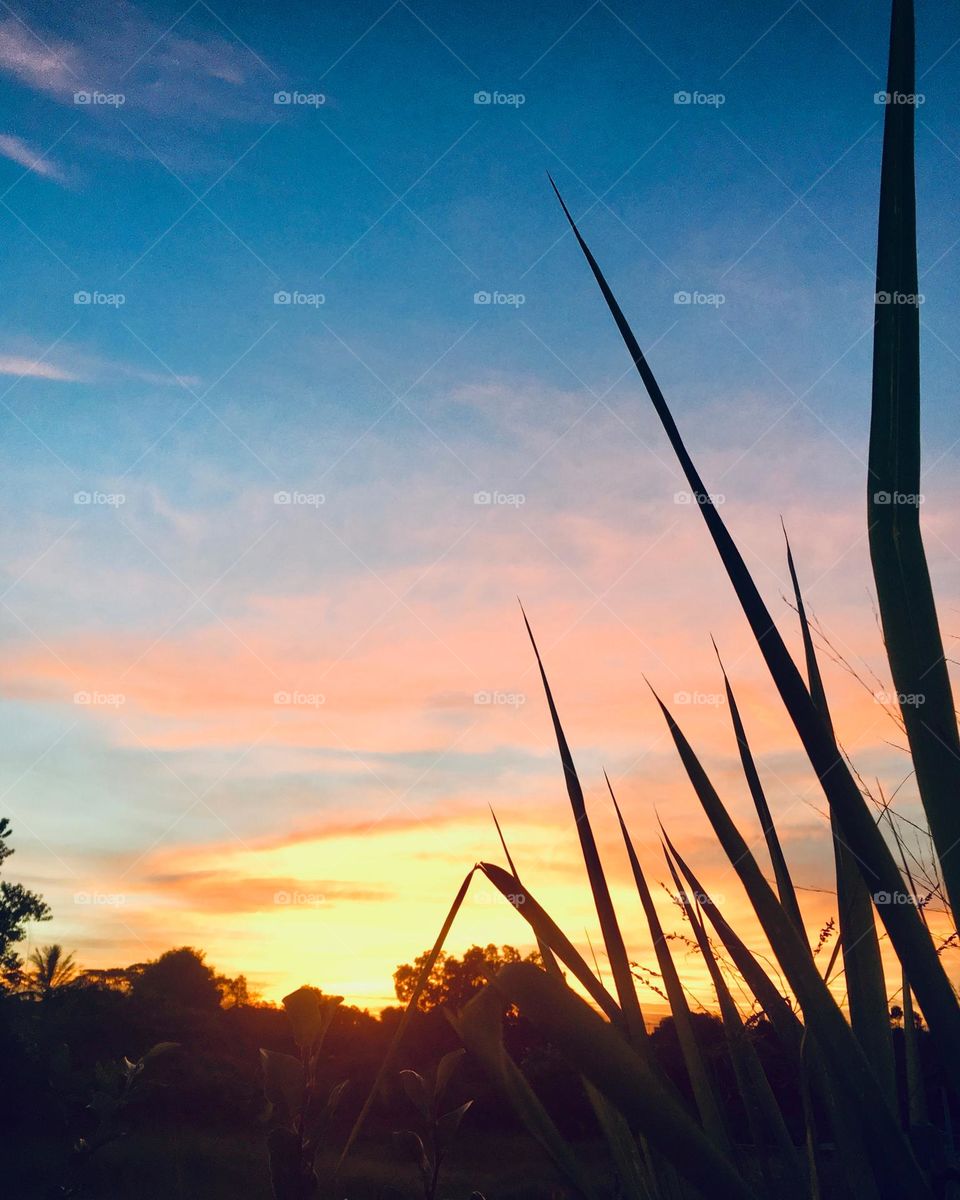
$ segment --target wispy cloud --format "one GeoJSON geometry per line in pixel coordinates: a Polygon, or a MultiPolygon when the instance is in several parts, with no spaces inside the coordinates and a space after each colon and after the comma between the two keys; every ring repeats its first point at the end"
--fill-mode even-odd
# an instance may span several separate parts
{"type": "Polygon", "coordinates": [[[175,375],[164,371],[155,371],[90,353],[77,346],[62,343],[57,347],[57,362],[46,361],[36,341],[29,339],[13,339],[18,352],[0,353],[0,375],[70,382],[98,382],[106,384],[118,384],[124,381],[131,381],[165,389],[181,387],[191,391],[203,385],[200,377],[187,373],[175,375]]]}
{"type": "Polygon", "coordinates": [[[33,360],[27,357],[0,354],[0,375],[36,378],[59,381],[66,381],[71,382],[78,381],[81,377],[68,370],[48,362],[33,360]]]}
{"type": "Polygon", "coordinates": [[[76,93],[93,89],[124,94],[124,105],[160,116],[175,111],[180,116],[191,112],[199,118],[220,117],[250,118],[256,106],[246,87],[270,69],[252,51],[220,29],[215,33],[197,29],[188,37],[185,20],[164,28],[130,3],[95,3],[83,6],[82,15],[70,29],[68,14],[59,14],[57,35],[49,30],[42,16],[10,17],[0,23],[0,68],[30,88],[66,103],[74,103],[76,93]]]}
{"type": "Polygon", "coordinates": [[[10,134],[0,134],[0,154],[30,171],[42,177],[65,185],[68,180],[66,171],[45,153],[37,150],[20,137],[10,134]]]}
{"type": "Polygon", "coordinates": [[[82,84],[78,49],[58,39],[45,39],[12,16],[0,24],[0,69],[7,71],[29,87],[60,98],[70,95],[82,84]]]}

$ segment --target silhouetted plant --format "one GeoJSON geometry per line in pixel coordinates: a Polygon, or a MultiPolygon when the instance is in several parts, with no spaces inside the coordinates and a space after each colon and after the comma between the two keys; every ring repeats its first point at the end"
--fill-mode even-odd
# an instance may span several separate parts
{"type": "Polygon", "coordinates": [[[28,959],[29,967],[27,974],[27,990],[42,1000],[47,1000],[59,991],[76,985],[78,977],[78,969],[72,954],[65,954],[60,944],[54,944],[33,950],[28,959]]]}
{"type": "Polygon", "coordinates": [[[474,1102],[470,1099],[454,1109],[441,1113],[441,1103],[451,1078],[465,1051],[455,1050],[444,1056],[437,1065],[434,1071],[425,1076],[412,1069],[400,1071],[400,1078],[407,1096],[417,1112],[419,1119],[418,1128],[396,1131],[393,1135],[395,1146],[404,1159],[417,1167],[422,1185],[424,1200],[435,1200],[443,1159],[458,1131],[463,1118],[474,1102]]]}
{"type": "MultiPolygon", "coordinates": [[[[22,961],[16,948],[26,935],[25,925],[31,921],[48,921],[51,916],[51,910],[42,897],[20,884],[3,879],[0,883],[0,989],[19,986],[22,976],[22,961]]],[[[8,818],[0,818],[0,870],[14,851],[8,840],[12,831],[8,818]]]]}
{"type": "Polygon", "coordinates": [[[282,999],[299,1053],[295,1056],[266,1049],[260,1050],[265,1094],[274,1123],[267,1138],[272,1187],[276,1200],[305,1200],[317,1196],[320,1184],[316,1167],[317,1158],[347,1082],[343,1081],[332,1087],[323,1078],[323,1042],[342,997],[326,996],[315,987],[302,987],[282,999]]]}
{"type": "MultiPolygon", "coordinates": [[[[96,1064],[93,1082],[85,1099],[85,1109],[94,1117],[93,1129],[74,1141],[65,1180],[52,1189],[51,1197],[76,1197],[83,1194],[86,1173],[92,1159],[106,1146],[125,1136],[127,1132],[126,1117],[132,1106],[141,1099],[150,1082],[145,1074],[148,1064],[159,1056],[175,1048],[176,1043],[158,1043],[135,1062],[127,1058],[96,1064]]],[[[66,1074],[67,1060],[65,1053],[60,1063],[66,1074]]]]}

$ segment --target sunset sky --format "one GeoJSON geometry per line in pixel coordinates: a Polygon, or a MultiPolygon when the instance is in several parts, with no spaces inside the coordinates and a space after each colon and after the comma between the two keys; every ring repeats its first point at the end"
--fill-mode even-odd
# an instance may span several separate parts
{"type": "MultiPolygon", "coordinates": [[[[306,981],[375,1009],[392,1000],[391,971],[430,945],[464,873],[480,858],[502,858],[487,805],[494,805],[526,882],[582,947],[599,936],[518,595],[537,634],[637,958],[650,950],[601,777],[606,766],[654,882],[665,878],[653,810],[738,923],[749,908],[688,788],[643,675],[670,704],[751,840],[757,833],[708,636],[715,635],[739,697],[812,932],[833,913],[832,859],[822,797],[777,699],[664,438],[546,180],[551,171],[618,294],[706,478],[792,648],[798,648],[778,518],[784,516],[813,613],[868,686],[824,661],[837,730],[864,777],[893,792],[908,771],[898,732],[878,694],[888,685],[872,606],[865,512],[875,240],[887,13],[861,4],[738,4],[509,3],[135,4],[95,2],[72,10],[48,3],[0,4],[0,126],[2,523],[0,538],[3,726],[0,812],[14,823],[12,875],[44,893],[55,914],[32,938],[65,943],[87,967],[122,965],[189,943],[272,999],[306,981]]],[[[924,523],[949,654],[960,631],[957,380],[960,375],[960,14],[926,3],[918,13],[918,178],[925,412],[924,523]]],[[[525,924],[481,882],[454,928],[451,948],[491,941],[530,945],[525,924]]],[[[683,964],[695,991],[701,966],[683,964]]]]}

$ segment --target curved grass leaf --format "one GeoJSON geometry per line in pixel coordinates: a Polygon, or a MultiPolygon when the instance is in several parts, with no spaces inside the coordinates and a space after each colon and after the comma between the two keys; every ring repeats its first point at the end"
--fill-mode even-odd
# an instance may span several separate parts
{"type": "Polygon", "coordinates": [[[653,1146],[680,1174],[713,1200],[756,1200],[755,1194],[726,1156],[722,1154],[653,1073],[625,1038],[572,990],[529,963],[514,963],[502,968],[492,981],[494,987],[519,1008],[561,1051],[566,1059],[617,1107],[632,1126],[640,1130],[653,1146]]]}
{"type": "Polygon", "coordinates": [[[536,1139],[577,1193],[588,1200],[599,1200],[599,1194],[592,1181],[589,1170],[578,1158],[558,1129],[522,1073],[507,1053],[502,1037],[503,996],[489,985],[476,994],[457,1016],[447,1011],[447,1017],[466,1047],[481,1064],[494,1083],[508,1100],[530,1134],[536,1139]]]}
{"type": "Polygon", "coordinates": [[[878,1195],[861,1135],[846,1096],[839,1095],[823,1054],[814,1043],[785,998],[759,962],[734,931],[693,871],[675,847],[661,824],[666,847],[679,867],[700,908],[705,912],[736,968],[760,1004],[787,1052],[792,1056],[803,1090],[811,1180],[815,1183],[818,1177],[814,1162],[817,1147],[814,1110],[807,1093],[812,1089],[823,1103],[850,1182],[851,1192],[862,1200],[876,1200],[878,1195]]]}
{"type": "Polygon", "coordinates": [[[664,852],[669,867],[670,861],[667,850],[679,866],[699,905],[708,915],[713,926],[735,966],[772,1024],[785,1048],[799,1060],[803,1026],[787,1000],[759,962],[724,918],[719,908],[675,847],[661,823],[661,829],[665,843],[664,852]]]}
{"type": "MultiPolygon", "coordinates": [[[[954,912],[960,912],[960,749],[953,697],[920,527],[921,456],[920,435],[920,350],[914,164],[914,103],[900,101],[885,106],[880,192],[868,485],[869,546],[887,655],[913,760],[921,800],[940,859],[946,889],[954,912]]],[[[915,91],[913,0],[893,0],[887,93],[911,98],[915,91]]],[[[914,970],[907,969],[930,1021],[914,970]]]]}
{"type": "Polygon", "coordinates": [[[573,944],[527,889],[523,888],[517,876],[494,864],[481,862],[477,867],[530,925],[539,943],[543,942],[567,967],[612,1023],[624,1028],[623,1014],[613,999],[593,973],[573,944]]]}

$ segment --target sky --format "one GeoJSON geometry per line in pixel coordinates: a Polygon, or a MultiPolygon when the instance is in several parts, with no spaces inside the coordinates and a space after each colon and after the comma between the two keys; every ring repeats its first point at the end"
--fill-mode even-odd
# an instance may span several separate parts
{"type": "MultiPolygon", "coordinates": [[[[850,672],[827,656],[823,668],[839,734],[862,772],[916,814],[876,626],[864,520],[874,263],[887,13],[864,5],[529,3],[127,4],[0,4],[0,287],[5,301],[0,336],[0,701],[3,711],[0,811],[14,823],[13,875],[45,894],[55,915],[32,942],[62,941],[89,968],[130,963],[187,943],[273,1000],[306,981],[374,1010],[392,1000],[391,972],[431,944],[466,870],[501,853],[488,809],[494,806],[525,881],[582,948],[600,941],[518,596],[536,632],[579,768],[633,956],[649,962],[651,949],[602,782],[608,770],[668,923],[681,924],[664,889],[655,811],[732,918],[760,945],[746,902],[686,784],[643,676],[671,704],[751,842],[758,838],[708,637],[715,636],[734,683],[813,933],[833,914],[832,855],[823,803],[658,425],[547,182],[551,172],[618,295],[706,478],[792,648],[798,648],[779,522],[786,521],[811,610],[850,672]]],[[[924,407],[924,529],[948,647],[960,632],[956,399],[960,286],[960,15],[926,3],[918,12],[918,176],[924,407]]],[[[525,922],[477,883],[450,937],[454,952],[476,941],[530,945],[525,922]]],[[[701,963],[682,961],[690,987],[707,993],[701,963]]]]}

